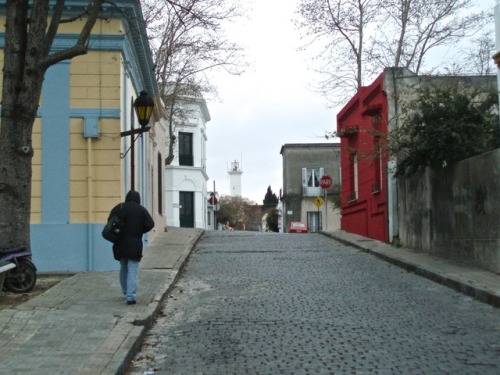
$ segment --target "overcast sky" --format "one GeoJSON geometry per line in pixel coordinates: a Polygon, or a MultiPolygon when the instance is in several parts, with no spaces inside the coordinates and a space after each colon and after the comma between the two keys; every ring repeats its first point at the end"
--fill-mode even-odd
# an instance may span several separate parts
{"type": "MultiPolygon", "coordinates": [[[[304,54],[297,52],[300,42],[298,33],[291,23],[297,0],[252,0],[253,8],[250,14],[251,20],[232,29],[231,37],[239,35],[237,42],[246,45],[248,60],[254,66],[240,78],[226,75],[217,76],[214,83],[217,87],[222,102],[208,101],[207,105],[212,119],[207,125],[207,171],[209,176],[208,191],[213,190],[214,180],[216,185],[216,191],[221,195],[229,194],[229,180],[227,172],[232,161],[239,160],[242,171],[242,196],[261,204],[269,185],[277,195],[282,187],[282,158],[279,151],[283,145],[289,143],[313,143],[334,142],[324,138],[325,131],[335,131],[335,117],[338,110],[327,109],[325,99],[309,88],[314,75],[308,70],[304,54]]],[[[495,5],[495,0],[478,0],[490,9],[495,5]]]]}
{"type": "Polygon", "coordinates": [[[307,88],[310,77],[303,55],[296,52],[299,42],[298,35],[291,22],[296,1],[284,0],[273,1],[265,0],[256,0],[250,15],[252,19],[235,30],[240,35],[241,41],[247,48],[246,54],[253,67],[240,77],[236,77],[225,75],[217,78],[216,84],[222,102],[207,102],[211,120],[207,125],[207,171],[209,176],[208,189],[212,191],[214,179],[219,195],[229,194],[229,180],[227,172],[232,161],[239,160],[242,172],[242,196],[261,204],[269,185],[277,195],[282,187],[282,158],[279,151],[285,143],[311,143],[326,142],[324,135],[326,130],[333,131],[334,112],[326,108],[324,99],[307,88]]]}

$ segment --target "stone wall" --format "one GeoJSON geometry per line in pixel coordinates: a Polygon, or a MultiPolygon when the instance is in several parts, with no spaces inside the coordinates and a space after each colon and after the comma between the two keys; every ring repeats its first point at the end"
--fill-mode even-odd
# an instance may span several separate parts
{"type": "Polygon", "coordinates": [[[399,237],[403,246],[472,265],[500,274],[500,148],[493,151],[464,160],[453,165],[436,171],[428,169],[408,177],[399,177],[397,182],[398,188],[399,237]]]}

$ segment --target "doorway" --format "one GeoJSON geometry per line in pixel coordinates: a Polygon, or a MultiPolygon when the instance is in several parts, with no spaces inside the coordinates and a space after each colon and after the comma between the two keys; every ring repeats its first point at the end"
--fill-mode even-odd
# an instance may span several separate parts
{"type": "Polygon", "coordinates": [[[194,228],[194,192],[184,192],[180,191],[179,194],[179,206],[180,204],[179,213],[180,217],[179,218],[180,223],[180,227],[189,228],[194,228]]]}
{"type": "Polygon", "coordinates": [[[318,232],[322,230],[322,212],[307,211],[307,221],[308,229],[310,233],[314,233],[318,232]]]}

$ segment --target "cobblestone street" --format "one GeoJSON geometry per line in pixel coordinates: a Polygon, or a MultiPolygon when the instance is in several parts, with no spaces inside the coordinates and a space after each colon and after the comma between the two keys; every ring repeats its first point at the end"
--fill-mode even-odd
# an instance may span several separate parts
{"type": "Polygon", "coordinates": [[[192,254],[182,276],[164,303],[156,323],[146,337],[142,348],[133,362],[130,374],[270,374],[500,374],[500,310],[394,266],[377,258],[318,234],[269,234],[250,232],[205,232],[192,254]]]}

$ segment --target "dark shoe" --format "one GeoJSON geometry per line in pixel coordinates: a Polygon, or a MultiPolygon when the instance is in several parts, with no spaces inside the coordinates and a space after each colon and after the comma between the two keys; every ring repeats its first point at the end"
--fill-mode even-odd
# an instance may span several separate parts
{"type": "Polygon", "coordinates": [[[132,305],[136,304],[136,301],[134,300],[128,300],[127,303],[127,305],[132,305]]]}

